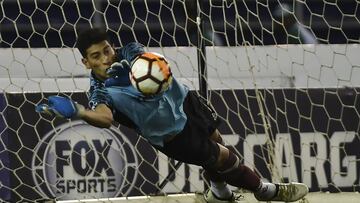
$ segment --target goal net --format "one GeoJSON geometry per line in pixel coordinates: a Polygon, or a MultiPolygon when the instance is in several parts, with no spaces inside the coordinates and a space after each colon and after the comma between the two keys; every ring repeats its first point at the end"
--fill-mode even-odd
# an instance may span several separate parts
{"type": "Polygon", "coordinates": [[[103,202],[108,198],[116,198],[120,201],[140,196],[165,195],[172,198],[202,198],[195,192],[202,192],[209,186],[200,167],[181,163],[168,158],[153,148],[133,131],[116,123],[109,129],[94,128],[80,120],[65,120],[35,113],[35,105],[46,102],[49,95],[67,96],[82,104],[87,105],[87,92],[89,88],[89,73],[82,64],[80,54],[74,47],[79,31],[92,27],[105,27],[116,48],[134,41],[144,44],[147,50],[160,53],[168,59],[174,76],[193,91],[197,91],[205,97],[223,122],[219,128],[227,146],[231,148],[242,158],[242,162],[256,171],[264,181],[281,182],[297,181],[305,183],[313,193],[326,192],[343,194],[347,192],[359,192],[360,154],[358,147],[360,143],[359,131],[360,115],[359,90],[360,84],[359,1],[312,0],[308,1],[262,0],[255,1],[247,0],[226,1],[154,0],[93,0],[65,1],[55,0],[17,1],[5,0],[0,3],[0,199],[5,202],[96,199],[103,202]]]}

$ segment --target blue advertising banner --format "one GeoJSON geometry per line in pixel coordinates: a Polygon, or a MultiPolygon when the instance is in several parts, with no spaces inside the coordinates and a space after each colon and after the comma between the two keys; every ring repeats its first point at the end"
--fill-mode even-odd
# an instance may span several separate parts
{"type": "MultiPolygon", "coordinates": [[[[116,124],[108,129],[95,128],[79,120],[65,120],[37,114],[34,110],[36,104],[42,102],[51,94],[27,93],[25,94],[6,94],[8,103],[2,106],[3,118],[0,122],[2,141],[1,152],[7,151],[8,156],[1,155],[1,161],[8,165],[6,174],[1,176],[1,181],[9,185],[12,190],[3,192],[5,199],[11,191],[11,201],[51,199],[78,199],[146,195],[164,192],[169,193],[192,192],[204,189],[206,185],[201,175],[202,168],[184,164],[176,169],[172,166],[178,162],[169,160],[162,154],[153,149],[145,140],[136,135],[134,131],[116,124]]],[[[251,167],[265,179],[272,181],[297,181],[306,183],[312,191],[360,191],[358,184],[360,167],[359,162],[360,151],[356,149],[360,143],[359,132],[360,126],[358,89],[302,89],[246,90],[224,90],[212,91],[210,95],[210,103],[223,121],[219,129],[226,141],[243,159],[243,163],[251,167]]],[[[87,104],[86,93],[61,93],[83,104],[87,104]]]]}
{"type": "Polygon", "coordinates": [[[360,166],[359,159],[360,151],[356,149],[360,144],[359,130],[360,126],[360,111],[359,89],[348,88],[340,89],[275,89],[235,91],[220,90],[211,94],[211,104],[217,109],[218,115],[228,121],[220,129],[222,134],[237,135],[240,139],[235,143],[231,143],[244,159],[244,163],[255,168],[261,176],[270,181],[298,181],[307,184],[311,191],[328,191],[332,192],[347,191],[359,191],[360,166]]]}
{"type": "MultiPolygon", "coordinates": [[[[1,131],[0,138],[1,139],[0,146],[0,184],[1,182],[0,189],[0,199],[3,200],[7,201],[11,199],[11,194],[9,189],[7,188],[10,188],[10,166],[9,153],[7,150],[6,145],[8,145],[8,139],[9,141],[8,135],[6,129],[6,122],[5,117],[6,119],[7,115],[0,113],[0,133],[1,131]]],[[[4,109],[7,107],[5,98],[3,94],[0,94],[0,112],[4,112],[4,109]]]]}

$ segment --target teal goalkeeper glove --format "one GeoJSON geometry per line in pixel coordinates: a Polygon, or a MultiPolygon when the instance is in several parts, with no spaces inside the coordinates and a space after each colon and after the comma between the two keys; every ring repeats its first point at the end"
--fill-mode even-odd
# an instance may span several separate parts
{"type": "Polygon", "coordinates": [[[48,104],[41,104],[36,106],[36,112],[48,114],[63,118],[72,118],[79,117],[81,113],[85,110],[84,106],[81,105],[65,97],[57,96],[50,96],[48,99],[48,104]]]}
{"type": "Polygon", "coordinates": [[[111,77],[107,79],[106,81],[105,79],[105,87],[116,86],[128,86],[131,84],[129,76],[130,69],[130,65],[126,60],[122,60],[119,62],[115,62],[115,63],[111,65],[111,67],[107,69],[106,73],[111,77]]]}

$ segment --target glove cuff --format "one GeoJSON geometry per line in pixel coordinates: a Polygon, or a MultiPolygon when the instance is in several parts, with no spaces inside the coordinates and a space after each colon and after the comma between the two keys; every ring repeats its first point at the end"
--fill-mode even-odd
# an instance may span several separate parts
{"type": "Polygon", "coordinates": [[[74,105],[76,109],[76,113],[74,117],[75,118],[81,118],[83,117],[86,110],[84,106],[76,102],[74,102],[74,105]]]}

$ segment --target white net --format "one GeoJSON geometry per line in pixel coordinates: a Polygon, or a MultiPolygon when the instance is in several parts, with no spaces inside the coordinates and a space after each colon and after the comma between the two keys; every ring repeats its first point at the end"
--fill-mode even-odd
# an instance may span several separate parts
{"type": "Polygon", "coordinates": [[[74,48],[78,31],[91,27],[106,27],[114,46],[118,47],[134,41],[144,44],[147,50],[161,53],[169,60],[174,75],[194,91],[200,90],[198,77],[199,69],[197,54],[206,57],[206,81],[209,101],[223,121],[219,129],[227,145],[235,150],[243,159],[243,163],[251,167],[266,181],[297,181],[306,183],[312,192],[324,191],[337,192],[359,192],[359,125],[360,121],[358,92],[360,83],[359,10],[359,2],[354,0],[282,1],[278,0],[196,1],[149,0],[145,1],[101,0],[91,1],[25,0],[19,1],[5,0],[0,2],[0,185],[0,200],[7,202],[39,201],[45,199],[55,199],[59,200],[143,196],[157,194],[174,194],[204,191],[207,186],[200,167],[178,163],[153,149],[146,141],[124,126],[114,126],[107,131],[89,126],[78,120],[71,121],[38,115],[34,110],[35,105],[45,101],[48,95],[66,95],[83,104],[87,104],[86,92],[89,87],[88,73],[81,63],[80,53],[74,48]],[[205,51],[198,46],[198,35],[206,46],[205,51]]]}

